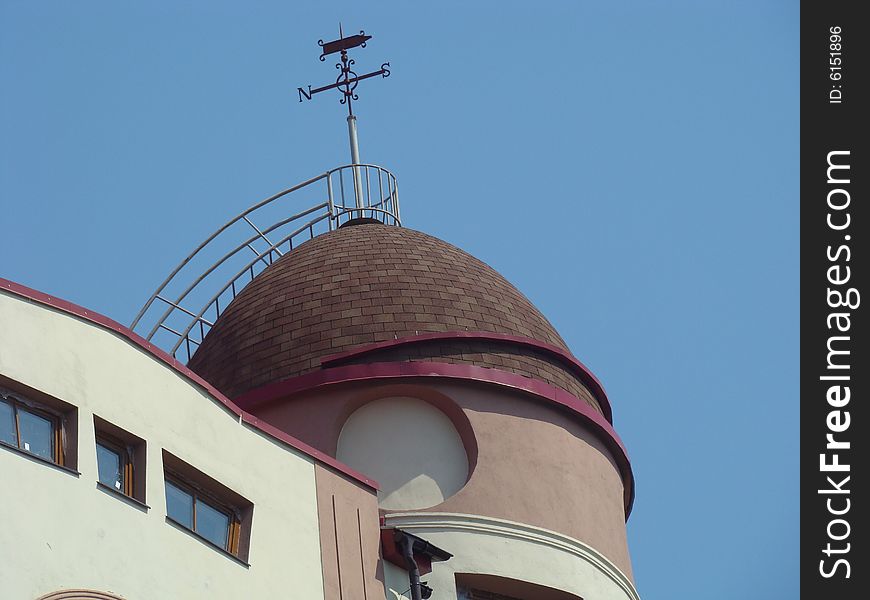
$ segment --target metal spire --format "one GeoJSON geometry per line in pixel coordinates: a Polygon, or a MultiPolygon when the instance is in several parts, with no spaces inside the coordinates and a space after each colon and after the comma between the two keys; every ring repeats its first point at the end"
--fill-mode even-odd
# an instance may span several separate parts
{"type": "MultiPolygon", "coordinates": [[[[300,102],[305,98],[311,100],[315,94],[332,89],[338,89],[341,93],[340,103],[348,106],[348,115],[347,119],[351,158],[351,164],[356,165],[361,164],[360,159],[356,121],[356,117],[353,113],[352,102],[359,99],[355,90],[360,81],[380,75],[383,79],[390,75],[389,62],[383,63],[380,69],[363,75],[357,75],[351,68],[356,62],[348,56],[348,50],[358,47],[366,47],[366,42],[373,38],[361,30],[359,34],[344,38],[341,23],[339,39],[325,43],[318,39],[318,44],[321,48],[320,60],[325,61],[326,56],[339,52],[341,61],[334,66],[341,71],[334,83],[314,89],[309,85],[307,91],[301,87],[297,88],[300,102]]],[[[362,180],[358,166],[354,168],[354,183],[356,204],[359,209],[363,207],[362,180]]]]}

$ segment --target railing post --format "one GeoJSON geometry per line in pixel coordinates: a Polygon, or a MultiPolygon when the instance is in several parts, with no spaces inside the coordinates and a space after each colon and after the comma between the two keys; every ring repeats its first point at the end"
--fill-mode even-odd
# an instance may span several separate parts
{"type": "Polygon", "coordinates": [[[391,177],[393,177],[393,190],[394,196],[392,200],[392,207],[396,217],[400,223],[401,221],[400,208],[399,204],[398,189],[397,182],[391,173],[391,177]]]}
{"type": "Polygon", "coordinates": [[[328,172],[326,177],[327,183],[327,195],[328,209],[330,216],[328,223],[329,225],[329,230],[332,231],[333,229],[333,221],[335,220],[336,216],[334,205],[332,179],[332,172],[328,172]]]}

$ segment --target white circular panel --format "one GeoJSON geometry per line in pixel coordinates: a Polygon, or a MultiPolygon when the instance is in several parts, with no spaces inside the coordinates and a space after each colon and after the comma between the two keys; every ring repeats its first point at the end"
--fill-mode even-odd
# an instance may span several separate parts
{"type": "Polygon", "coordinates": [[[361,407],[350,416],[342,428],[338,442],[337,459],[380,482],[379,507],[390,510],[427,508],[441,503],[463,487],[468,477],[468,461],[464,446],[458,433],[450,419],[434,406],[421,400],[408,397],[392,397],[373,401],[361,407]]]}

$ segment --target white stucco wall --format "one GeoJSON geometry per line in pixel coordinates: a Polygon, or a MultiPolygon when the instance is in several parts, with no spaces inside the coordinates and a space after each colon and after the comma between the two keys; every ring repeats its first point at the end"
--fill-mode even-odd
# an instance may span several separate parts
{"type": "Polygon", "coordinates": [[[392,397],[375,400],[364,405],[351,414],[341,431],[338,442],[337,459],[376,479],[380,485],[378,497],[380,507],[386,509],[421,509],[439,504],[463,488],[468,476],[468,460],[462,440],[450,419],[434,406],[419,399],[407,397],[392,397]]]}
{"type": "Polygon", "coordinates": [[[13,600],[30,600],[57,589],[82,588],[110,591],[128,599],[179,598],[323,598],[313,460],[239,422],[238,418],[189,380],[128,341],[105,328],[0,291],[0,371],[2,375],[78,407],[78,477],[0,447],[0,513],[5,519],[0,531],[0,596],[13,600]],[[248,568],[166,522],[161,450],[165,449],[254,503],[248,568]],[[95,414],[147,441],[147,513],[98,488],[93,420],[95,414]]]}

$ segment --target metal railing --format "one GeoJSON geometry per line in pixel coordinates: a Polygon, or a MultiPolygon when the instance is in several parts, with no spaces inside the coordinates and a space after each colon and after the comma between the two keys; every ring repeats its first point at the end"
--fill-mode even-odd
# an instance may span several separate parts
{"type": "Polygon", "coordinates": [[[372,218],[389,225],[401,226],[396,177],[386,169],[372,164],[350,164],[335,168],[280,192],[255,204],[222,226],[192,251],[169,275],[149,298],[133,320],[130,328],[183,362],[189,361],[214,323],[233,299],[268,266],[300,243],[337,228],[351,219],[372,218]],[[286,217],[286,204],[313,193],[306,209],[286,217]],[[254,221],[271,224],[259,227],[254,221]]]}

